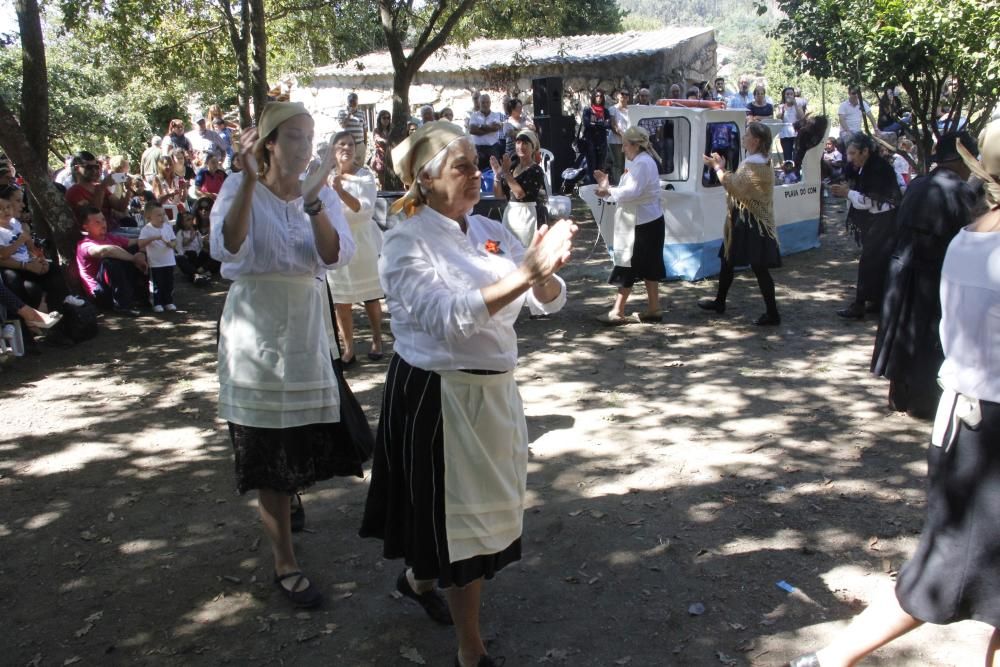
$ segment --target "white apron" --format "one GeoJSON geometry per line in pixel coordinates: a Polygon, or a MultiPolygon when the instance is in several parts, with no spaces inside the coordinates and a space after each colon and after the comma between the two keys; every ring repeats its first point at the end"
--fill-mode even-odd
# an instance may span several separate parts
{"type": "Polygon", "coordinates": [[[476,556],[499,553],[522,535],[528,453],[528,437],[522,402],[512,372],[490,375],[479,375],[456,371],[441,371],[441,401],[445,471],[445,516],[449,556],[452,563],[476,556]]]}
{"type": "Polygon", "coordinates": [[[653,195],[631,200],[626,203],[617,203],[614,218],[614,228],[612,245],[614,266],[631,267],[631,260],[633,256],[636,224],[636,212],[639,205],[659,200],[659,193],[653,195]]]}
{"type": "Polygon", "coordinates": [[[221,318],[218,363],[220,418],[240,425],[263,428],[287,428],[316,423],[339,422],[339,390],[332,366],[329,341],[324,316],[328,308],[324,283],[311,275],[262,274],[241,276],[230,287],[221,318]]]}
{"type": "Polygon", "coordinates": [[[521,241],[522,245],[526,248],[530,246],[537,227],[537,211],[535,202],[523,202],[509,201],[504,210],[502,220],[504,226],[521,241]]]}

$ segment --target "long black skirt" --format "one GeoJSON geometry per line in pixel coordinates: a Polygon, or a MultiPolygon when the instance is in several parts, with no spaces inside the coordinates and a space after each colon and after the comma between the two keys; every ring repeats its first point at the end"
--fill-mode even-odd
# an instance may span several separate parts
{"type": "Polygon", "coordinates": [[[932,417],[941,393],[936,380],[944,357],[938,330],[941,317],[939,290],[940,284],[940,266],[918,261],[908,247],[894,253],[888,268],[879,324],[870,369],[872,373],[890,380],[889,404],[892,409],[911,412],[922,417],[932,417]]]}
{"type": "Polygon", "coordinates": [[[665,234],[665,221],[662,214],[658,219],[635,226],[633,253],[630,267],[624,267],[615,265],[609,278],[608,283],[619,287],[630,288],[639,280],[659,281],[665,280],[666,274],[663,258],[663,249],[665,234]]]}
{"type": "Polygon", "coordinates": [[[780,251],[777,240],[768,235],[761,224],[745,209],[741,210],[737,207],[733,207],[730,212],[731,220],[731,233],[728,248],[724,242],[717,255],[734,267],[751,266],[766,268],[778,268],[782,266],[780,251]]]}
{"type": "Polygon", "coordinates": [[[850,215],[860,234],[862,248],[859,260],[856,302],[861,303],[868,301],[881,304],[884,292],[887,272],[895,247],[897,235],[896,210],[876,214],[852,209],[850,215]]]}
{"type": "Polygon", "coordinates": [[[371,481],[359,536],[383,539],[383,555],[390,559],[403,558],[407,566],[413,568],[415,577],[422,580],[437,579],[440,587],[463,586],[480,578],[490,579],[505,566],[521,558],[521,542],[520,537],[499,553],[478,556],[450,563],[445,523],[444,453],[439,374],[409,365],[398,353],[390,362],[387,373],[374,455],[371,481]]]}
{"type": "Polygon", "coordinates": [[[245,426],[228,422],[235,458],[235,474],[237,490],[241,495],[252,489],[267,489],[291,494],[304,489],[317,482],[337,476],[362,476],[362,464],[346,430],[341,423],[322,423],[286,428],[264,428],[245,426]]]}
{"type": "Polygon", "coordinates": [[[897,598],[905,612],[923,621],[938,624],[973,619],[1000,628],[1000,445],[1000,404],[981,401],[982,421],[975,431],[962,423],[956,440],[946,452],[944,447],[930,446],[928,454],[929,475],[926,522],[915,555],[901,568],[896,587],[897,598]]]}

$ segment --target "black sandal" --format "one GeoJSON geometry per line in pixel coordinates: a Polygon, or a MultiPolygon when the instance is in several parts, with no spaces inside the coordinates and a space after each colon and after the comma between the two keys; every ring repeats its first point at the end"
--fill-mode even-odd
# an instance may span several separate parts
{"type": "Polygon", "coordinates": [[[300,493],[295,493],[291,503],[291,512],[290,516],[291,532],[295,533],[303,531],[305,524],[305,514],[300,493]]]}
{"type": "Polygon", "coordinates": [[[295,607],[302,608],[314,608],[319,606],[322,602],[323,598],[321,593],[312,581],[309,581],[308,586],[302,590],[295,590],[303,579],[305,579],[305,575],[300,571],[295,571],[282,575],[274,574],[274,583],[285,596],[295,607]],[[290,588],[285,587],[282,582],[293,577],[294,579],[290,588]]]}
{"type": "Polygon", "coordinates": [[[414,600],[420,605],[431,619],[442,625],[454,625],[447,603],[438,591],[434,589],[418,594],[410,585],[404,569],[397,579],[396,586],[397,591],[404,596],[414,600]]]}

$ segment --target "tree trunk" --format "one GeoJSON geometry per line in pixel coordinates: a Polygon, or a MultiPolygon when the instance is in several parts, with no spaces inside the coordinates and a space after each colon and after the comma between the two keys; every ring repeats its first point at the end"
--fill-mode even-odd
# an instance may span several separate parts
{"type": "MultiPolygon", "coordinates": [[[[45,154],[39,155],[29,143],[23,128],[0,96],[0,145],[9,157],[17,169],[25,178],[29,186],[30,199],[33,215],[43,214],[52,232],[57,249],[61,256],[75,268],[74,260],[79,231],[72,212],[63,195],[55,186],[49,175],[45,154]]],[[[68,273],[75,276],[75,270],[68,273]]]]}
{"type": "Polygon", "coordinates": [[[19,24],[22,54],[22,81],[20,117],[24,134],[29,144],[37,155],[46,160],[48,153],[48,130],[49,118],[48,87],[45,50],[37,0],[16,0],[15,4],[19,24]]]}
{"type": "Polygon", "coordinates": [[[409,90],[414,74],[409,67],[395,69],[393,77],[393,93],[392,124],[390,132],[390,141],[394,146],[407,137],[406,126],[410,119],[409,90]]]}
{"type": "Polygon", "coordinates": [[[267,79],[266,64],[267,59],[266,52],[267,45],[266,38],[264,0],[243,0],[250,7],[249,16],[249,26],[244,27],[244,35],[247,35],[249,30],[252,60],[248,65],[252,78],[252,95],[254,110],[254,123],[258,121],[268,98],[269,86],[267,79]]]}

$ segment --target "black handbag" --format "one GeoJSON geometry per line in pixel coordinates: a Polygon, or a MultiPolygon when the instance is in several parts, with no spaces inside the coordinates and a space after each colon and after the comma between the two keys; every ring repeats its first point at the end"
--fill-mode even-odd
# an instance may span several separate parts
{"type": "Polygon", "coordinates": [[[330,312],[338,354],[334,356],[331,349],[331,360],[339,388],[340,408],[340,421],[350,440],[350,444],[359,466],[371,458],[375,445],[375,441],[373,433],[363,409],[351,390],[344,376],[339,340],[339,329],[337,325],[332,295],[328,283],[326,287],[330,312]]]}

